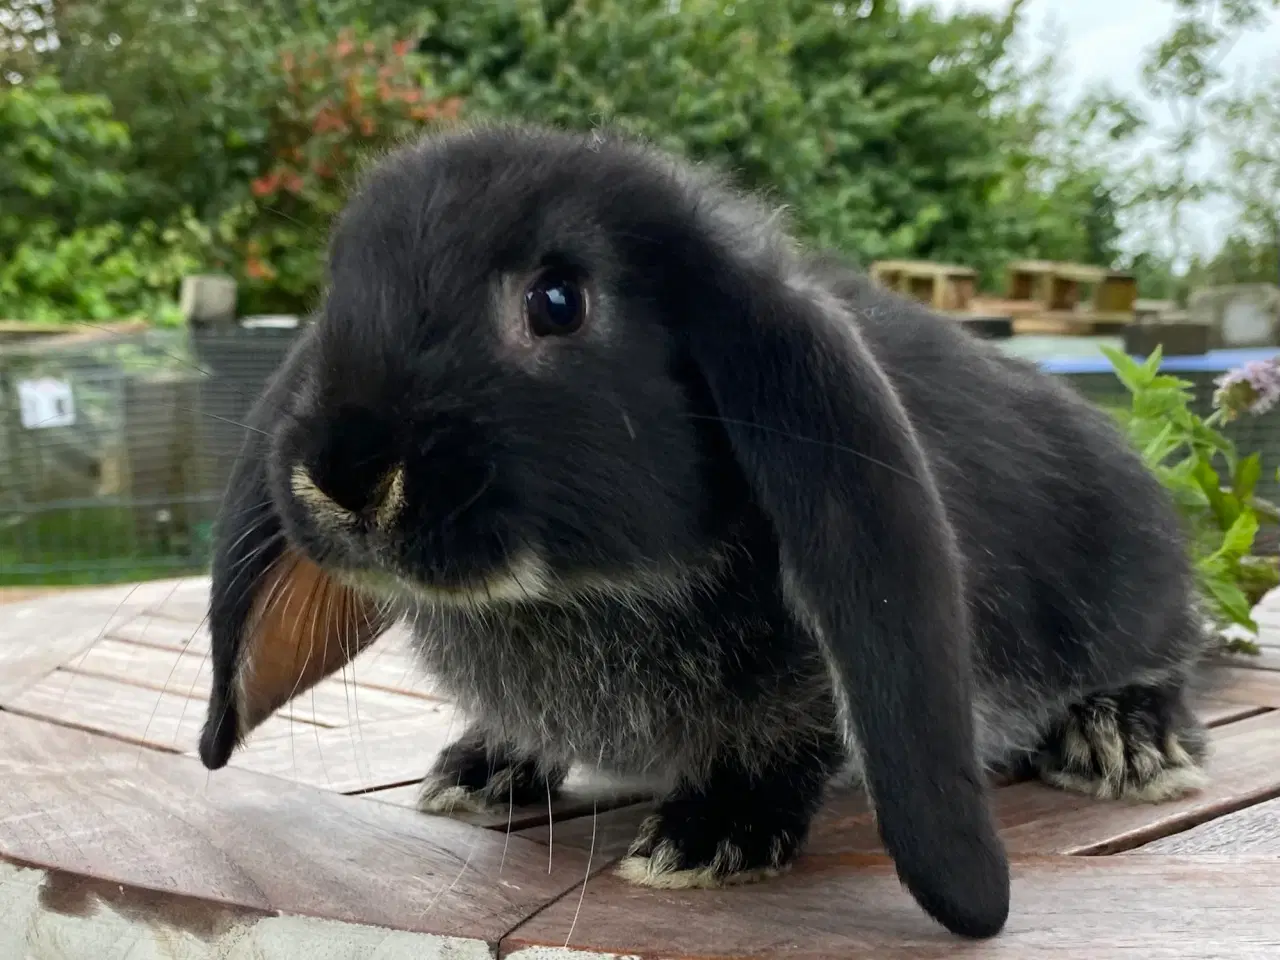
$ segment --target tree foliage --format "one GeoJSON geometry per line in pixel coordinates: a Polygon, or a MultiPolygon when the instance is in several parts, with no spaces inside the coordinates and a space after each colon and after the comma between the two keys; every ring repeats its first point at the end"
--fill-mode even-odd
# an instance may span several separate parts
{"type": "Polygon", "coordinates": [[[907,11],[895,2],[817,4],[774,0],[579,0],[520,0],[470,5],[438,0],[427,5],[436,22],[421,43],[443,85],[462,94],[475,112],[518,116],[580,129],[606,123],[632,130],[694,158],[726,163],[745,186],[766,191],[787,207],[803,234],[865,260],[896,255],[957,261],[991,269],[1015,255],[1074,256],[1088,252],[1104,255],[1113,225],[1101,225],[1093,251],[1076,227],[1109,216],[1102,179],[1067,171],[1070,194],[1042,174],[1051,161],[1033,154],[1034,134],[1007,101],[1023,78],[1012,68],[1007,49],[1022,12],[1019,1],[1003,16],[967,13],[944,17],[928,7],[907,11]]]}
{"type": "MultiPolygon", "coordinates": [[[[485,0],[0,0],[0,57],[11,87],[24,92],[0,116],[0,151],[29,134],[17,116],[35,97],[48,117],[43,142],[57,145],[43,198],[27,188],[15,217],[42,222],[41,242],[63,251],[76,231],[102,229],[97,238],[179,230],[186,255],[239,277],[249,310],[307,310],[322,282],[324,236],[363,158],[455,118],[512,117],[581,129],[607,124],[640,134],[695,159],[713,162],[785,208],[802,235],[860,259],[913,256],[971,264],[993,281],[1013,256],[1115,263],[1126,211],[1177,191],[1158,182],[1144,195],[1131,171],[1118,168],[1113,150],[1147,122],[1129,103],[1099,94],[1065,115],[1055,100],[1062,69],[1049,58],[1027,70],[1015,56],[1024,0],[1014,0],[1000,15],[904,6],[894,0],[485,0]]],[[[1211,52],[1272,0],[1223,0],[1228,13],[1206,22],[1198,2],[1171,0],[1190,24],[1152,54],[1148,72],[1154,88],[1184,98],[1216,89],[1211,52]]],[[[0,171],[0,189],[15,195],[8,170],[36,170],[37,157],[0,171]]]]}

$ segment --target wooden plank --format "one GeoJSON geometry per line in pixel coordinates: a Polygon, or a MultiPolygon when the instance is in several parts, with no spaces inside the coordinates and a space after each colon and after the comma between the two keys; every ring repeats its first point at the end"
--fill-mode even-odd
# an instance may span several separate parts
{"type": "MultiPolygon", "coordinates": [[[[343,675],[365,686],[427,699],[443,699],[438,688],[419,666],[404,627],[395,627],[344,668],[343,675]]],[[[206,625],[180,622],[152,615],[140,615],[116,626],[109,632],[110,638],[176,652],[183,652],[204,656],[209,653],[211,638],[206,625]]]]}
{"type": "MultiPolygon", "coordinates": [[[[643,802],[596,813],[529,827],[519,832],[522,837],[547,846],[553,850],[565,847],[591,853],[593,859],[605,865],[623,856],[636,837],[643,820],[656,809],[656,802],[643,802]]],[[[878,844],[873,852],[883,852],[878,844]]]]}
{"type": "MultiPolygon", "coordinates": [[[[993,802],[1003,838],[1011,851],[1023,854],[1096,854],[1131,848],[1161,836],[1183,830],[1280,792],[1280,713],[1270,712],[1215,729],[1208,769],[1210,786],[1198,795],[1157,805],[1098,800],[1053,788],[1037,781],[1012,784],[993,791],[993,802]]],[[[808,850],[816,854],[877,854],[883,851],[865,796],[857,789],[833,788],[814,821],[808,850]]],[[[595,823],[597,849],[608,855],[623,853],[650,807],[641,805],[601,814],[595,823]]],[[[586,850],[594,827],[590,815],[554,825],[554,842],[586,850]]],[[[547,829],[538,826],[521,834],[540,843],[549,841],[547,829]]]]}
{"type": "Polygon", "coordinates": [[[1280,708],[1280,672],[1267,670],[1225,666],[1214,668],[1215,677],[1223,686],[1213,689],[1212,696],[1216,699],[1232,703],[1265,706],[1273,709],[1280,708]]]}
{"type": "MultiPolygon", "coordinates": [[[[174,693],[163,693],[107,679],[58,670],[10,700],[5,706],[8,710],[83,730],[105,734],[130,743],[181,754],[195,749],[206,712],[204,702],[174,693]]],[[[297,719],[276,715],[254,735],[301,738],[319,728],[297,719]]]]}
{"type": "Polygon", "coordinates": [[[133,643],[108,637],[99,641],[62,667],[66,671],[105,678],[142,687],[203,699],[212,682],[212,665],[209,656],[162,647],[133,643]]]}
{"type": "Polygon", "coordinates": [[[1214,662],[1230,667],[1275,672],[1280,671],[1280,646],[1261,646],[1259,654],[1225,654],[1215,657],[1214,662]]]}
{"type": "MultiPolygon", "coordinates": [[[[112,741],[0,712],[0,857],[14,865],[57,870],[127,887],[233,905],[261,913],[303,916],[492,943],[522,920],[581,880],[586,859],[569,850],[549,865],[545,849],[521,840],[384,804],[336,795],[233,769],[209,773],[196,760],[124,748],[112,741]]],[[[313,956],[362,956],[321,952],[313,956]]]]}
{"type": "MultiPolygon", "coordinates": [[[[426,704],[424,712],[413,716],[330,730],[315,728],[305,731],[300,727],[285,734],[259,735],[231,757],[229,765],[347,794],[414,783],[424,775],[440,750],[463,732],[465,724],[455,709],[447,704],[426,704]]],[[[279,717],[266,722],[278,724],[279,717]]]]}
{"type": "MultiPolygon", "coordinates": [[[[641,785],[621,782],[579,767],[572,770],[558,796],[552,802],[487,813],[459,811],[450,815],[452,819],[487,828],[518,831],[555,821],[591,816],[593,811],[601,813],[646,799],[652,794],[641,785]]],[[[367,798],[408,807],[416,807],[418,783],[366,793],[367,798]]]]}
{"type": "Polygon", "coordinates": [[[201,621],[185,622],[149,614],[142,614],[112,628],[107,634],[111,638],[163,649],[200,655],[208,655],[211,639],[207,626],[201,621]]]}
{"type": "Polygon", "coordinates": [[[492,950],[482,941],[409,932],[302,916],[276,916],[263,911],[119,885],[53,870],[44,870],[0,862],[0,956],[8,958],[50,957],[59,960],[127,960],[150,958],[169,960],[293,960],[308,958],[400,960],[447,957],[459,960],[489,960],[492,950]],[[50,955],[49,944],[58,945],[50,955]]]}
{"type": "Polygon", "coordinates": [[[164,581],[165,590],[163,594],[145,608],[144,612],[150,615],[192,625],[203,622],[208,613],[209,597],[211,582],[209,576],[200,576],[164,581]]]}
{"type": "Polygon", "coordinates": [[[1218,960],[1273,957],[1280,940],[1280,862],[1273,860],[1234,861],[1153,857],[1037,858],[1013,862],[1013,905],[1006,929],[992,941],[966,942],[945,933],[912,901],[883,857],[829,855],[808,860],[783,877],[746,887],[705,891],[652,891],[630,887],[607,872],[592,878],[581,895],[572,892],[512,932],[502,943],[504,960],[572,960],[576,958],[787,958],[791,960],[951,960],[1046,960],[1079,956],[1095,960],[1218,960]]]}
{"type": "MultiPolygon", "coordinates": [[[[69,672],[105,678],[157,691],[206,700],[211,684],[212,668],[209,656],[104,638],[63,668],[69,672]]],[[[279,714],[322,726],[337,727],[421,713],[425,706],[421,697],[390,692],[380,688],[358,686],[349,680],[357,671],[348,671],[346,676],[339,674],[326,679],[283,708],[279,714]]]]}
{"type": "Polygon", "coordinates": [[[344,675],[362,685],[411,695],[428,699],[447,699],[433,679],[426,674],[413,650],[407,631],[403,626],[396,626],[363,651],[343,669],[344,675]]]}
{"type": "Polygon", "coordinates": [[[0,620],[0,707],[31,684],[38,681],[90,646],[115,624],[131,618],[155,596],[155,591],[144,586],[127,586],[77,591],[72,594],[44,597],[6,606],[0,620]]]}
{"type": "Polygon", "coordinates": [[[1215,727],[1251,717],[1269,711],[1269,707],[1247,704],[1237,704],[1226,701],[1206,698],[1198,701],[1196,711],[1201,720],[1208,726],[1215,727]]]}
{"type": "Polygon", "coordinates": [[[1125,854],[1130,856],[1160,854],[1181,856],[1186,855],[1218,854],[1240,857],[1270,856],[1280,859],[1280,797],[1242,809],[1189,830],[1147,844],[1125,854]]]}

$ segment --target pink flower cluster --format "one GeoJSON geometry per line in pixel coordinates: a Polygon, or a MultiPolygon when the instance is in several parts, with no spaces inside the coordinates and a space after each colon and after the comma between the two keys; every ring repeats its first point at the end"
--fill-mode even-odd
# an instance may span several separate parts
{"type": "Polygon", "coordinates": [[[1228,420],[1243,413],[1255,415],[1264,413],[1280,402],[1280,357],[1267,360],[1252,361],[1219,377],[1215,382],[1217,386],[1213,399],[1214,405],[1224,410],[1228,420]]]}

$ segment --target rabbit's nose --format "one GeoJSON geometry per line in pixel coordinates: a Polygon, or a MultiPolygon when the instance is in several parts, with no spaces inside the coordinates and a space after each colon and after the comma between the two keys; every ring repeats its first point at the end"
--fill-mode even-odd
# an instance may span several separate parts
{"type": "Polygon", "coordinates": [[[404,482],[404,465],[397,465],[378,487],[375,499],[374,515],[376,526],[385,531],[392,526],[405,505],[404,482]]]}
{"type": "Polygon", "coordinates": [[[379,511],[394,495],[403,497],[403,476],[397,465],[397,452],[394,448],[392,435],[385,419],[364,408],[347,406],[339,409],[315,424],[307,433],[310,440],[303,452],[301,468],[305,473],[305,482],[295,474],[294,487],[312,485],[315,491],[341,509],[353,513],[379,511]]]}

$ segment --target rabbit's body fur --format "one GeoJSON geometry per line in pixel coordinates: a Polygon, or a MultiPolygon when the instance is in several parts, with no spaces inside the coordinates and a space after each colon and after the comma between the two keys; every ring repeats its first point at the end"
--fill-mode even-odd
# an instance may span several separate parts
{"type": "Polygon", "coordinates": [[[985,797],[980,768],[1027,763],[1049,782],[1102,795],[1160,799],[1198,784],[1204,737],[1185,700],[1202,639],[1191,605],[1191,574],[1174,506],[1107,418],[1061,385],[917,304],[876,288],[837,259],[801,254],[775,215],[694,168],[625,140],[498,127],[431,139],[387,158],[351,201],[334,234],[326,305],[250,418],[255,429],[231,483],[214,563],[214,688],[201,756],[218,766],[237,742],[235,687],[250,605],[244,586],[270,568],[274,537],[411,619],[425,666],[472,717],[472,728],[438,758],[422,789],[425,810],[546,798],[574,762],[665,781],[667,793],[620,868],[629,880],[663,887],[735,882],[780,870],[797,856],[828,781],[844,766],[864,782],[899,874],[925,909],[955,932],[987,937],[1003,927],[1009,904],[1008,864],[985,797]],[[528,303],[536,282],[571,271],[582,280],[582,326],[561,337],[535,327],[528,303]]]}
{"type": "MultiPolygon", "coordinates": [[[[826,262],[820,275],[796,278],[841,298],[899,391],[923,442],[960,542],[974,633],[975,733],[982,765],[997,770],[1036,758],[1080,705],[1132,689],[1164,692],[1150,708],[1153,734],[1176,733],[1198,757],[1203,737],[1180,700],[1204,637],[1187,599],[1188,572],[1179,526],[1160,489],[1102,413],[1055,380],[956,326],[826,262]]],[[[802,752],[836,732],[830,676],[813,636],[784,592],[776,547],[764,520],[747,507],[735,538],[708,552],[703,563],[634,580],[597,578],[586,591],[529,585],[530,598],[492,609],[482,595],[448,606],[432,600],[406,603],[426,666],[468,711],[491,745],[558,770],[577,762],[627,774],[651,774],[665,782],[701,778],[727,753],[749,770],[782,753],[802,752]]],[[[1080,789],[1158,799],[1200,782],[1194,763],[1171,746],[1178,760],[1137,779],[1075,778],[1080,789]]],[[[447,771],[426,778],[424,806],[451,783],[447,771]]],[[[841,749],[842,767],[857,779],[858,749],[841,749]]],[[[833,758],[819,752],[828,774],[833,758]]]]}

